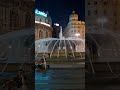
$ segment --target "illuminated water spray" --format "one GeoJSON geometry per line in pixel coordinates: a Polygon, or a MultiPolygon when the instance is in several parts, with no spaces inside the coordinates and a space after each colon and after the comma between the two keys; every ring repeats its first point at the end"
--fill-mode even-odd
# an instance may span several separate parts
{"type": "Polygon", "coordinates": [[[78,37],[76,39],[75,35],[74,37],[69,37],[65,38],[62,33],[62,28],[60,25],[60,29],[59,38],[46,38],[35,41],[35,47],[36,57],[39,53],[48,54],[50,55],[50,58],[55,57],[57,58],[62,57],[68,58],[69,54],[75,59],[76,58],[75,54],[78,53],[79,53],[79,57],[81,54],[81,52],[85,52],[85,40],[78,37]],[[79,50],[78,48],[79,45],[79,50]]]}

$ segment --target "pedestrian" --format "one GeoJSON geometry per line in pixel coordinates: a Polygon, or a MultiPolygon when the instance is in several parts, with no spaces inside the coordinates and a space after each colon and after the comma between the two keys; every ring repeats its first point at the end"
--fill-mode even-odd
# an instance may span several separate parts
{"type": "Polygon", "coordinates": [[[41,61],[44,68],[46,71],[46,59],[44,55],[42,55],[41,61]]]}
{"type": "Polygon", "coordinates": [[[25,81],[27,81],[25,77],[23,75],[22,77],[22,85],[21,90],[28,90],[27,86],[27,82],[25,81]]]}
{"type": "Polygon", "coordinates": [[[19,70],[16,77],[15,76],[14,82],[15,80],[17,90],[22,90],[23,82],[24,75],[24,71],[23,70],[19,70]]]}

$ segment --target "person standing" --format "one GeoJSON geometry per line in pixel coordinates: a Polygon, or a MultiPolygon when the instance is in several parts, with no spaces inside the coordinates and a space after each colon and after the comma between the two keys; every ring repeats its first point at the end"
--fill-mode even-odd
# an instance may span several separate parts
{"type": "Polygon", "coordinates": [[[45,70],[46,70],[46,59],[44,55],[42,55],[41,62],[42,60],[42,64],[45,70]]]}

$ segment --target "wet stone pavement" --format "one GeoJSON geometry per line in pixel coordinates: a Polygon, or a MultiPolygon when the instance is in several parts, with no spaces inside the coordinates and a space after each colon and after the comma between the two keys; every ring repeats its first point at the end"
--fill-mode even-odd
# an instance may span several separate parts
{"type": "Polygon", "coordinates": [[[85,70],[83,69],[48,69],[50,70],[42,71],[36,71],[35,74],[35,90],[85,90],[85,70]]]}

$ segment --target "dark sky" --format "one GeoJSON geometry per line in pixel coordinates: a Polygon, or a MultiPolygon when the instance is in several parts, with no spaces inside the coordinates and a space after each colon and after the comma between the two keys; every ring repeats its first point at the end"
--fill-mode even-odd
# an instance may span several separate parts
{"type": "Polygon", "coordinates": [[[69,16],[72,12],[74,9],[79,16],[79,20],[85,20],[85,0],[36,0],[35,3],[35,8],[36,8],[41,11],[48,11],[52,19],[53,23],[58,23],[64,27],[66,26],[68,22],[69,16]]]}

